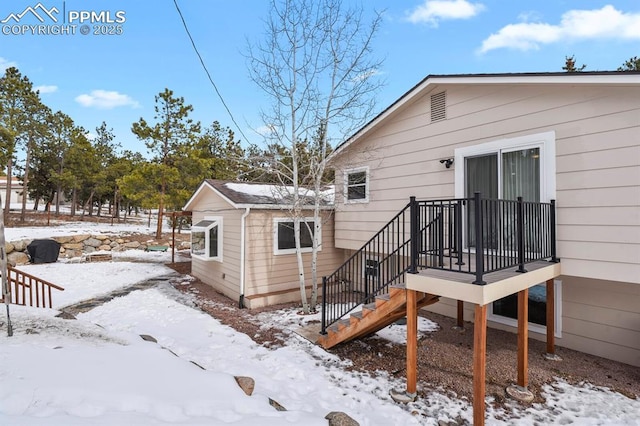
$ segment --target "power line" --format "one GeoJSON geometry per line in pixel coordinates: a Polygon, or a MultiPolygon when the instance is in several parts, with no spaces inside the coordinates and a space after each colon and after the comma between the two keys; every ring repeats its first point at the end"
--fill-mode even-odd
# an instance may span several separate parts
{"type": "Polygon", "coordinates": [[[174,4],[183,24],[186,32],[190,40],[192,46],[209,80],[231,119],[246,142],[249,143],[248,139],[236,121],[234,117],[222,96],[217,86],[213,80],[210,73],[207,68],[191,34],[178,4],[177,0],[173,0],[174,4]]]}

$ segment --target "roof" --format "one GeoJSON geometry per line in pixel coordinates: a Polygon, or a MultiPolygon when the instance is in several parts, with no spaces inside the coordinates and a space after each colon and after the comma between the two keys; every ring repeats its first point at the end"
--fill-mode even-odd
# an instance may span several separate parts
{"type": "MultiPolygon", "coordinates": [[[[285,209],[291,207],[294,193],[292,186],[288,186],[264,183],[237,182],[211,179],[205,179],[201,184],[189,200],[185,205],[184,210],[189,210],[196,197],[204,188],[208,188],[216,193],[235,208],[285,209]]],[[[321,206],[325,208],[329,208],[333,206],[334,198],[334,188],[332,185],[324,187],[320,194],[321,202],[321,206]]],[[[299,193],[304,204],[310,208],[314,205],[314,190],[306,188],[300,188],[299,193]]]]}
{"type": "Polygon", "coordinates": [[[469,85],[494,84],[531,84],[610,85],[640,85],[640,71],[604,71],[582,72],[517,73],[479,74],[437,75],[428,75],[370,121],[352,135],[337,146],[326,160],[330,161],[341,153],[344,149],[363,136],[379,126],[381,122],[415,98],[430,90],[436,85],[445,85],[465,84],[469,85]]]}

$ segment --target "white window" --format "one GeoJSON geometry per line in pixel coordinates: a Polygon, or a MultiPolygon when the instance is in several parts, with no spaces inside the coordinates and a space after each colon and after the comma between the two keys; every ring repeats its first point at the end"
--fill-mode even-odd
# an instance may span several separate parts
{"type": "MultiPolygon", "coordinates": [[[[296,249],[294,227],[294,221],[290,218],[274,218],[274,254],[279,255],[296,253],[296,249]]],[[[300,218],[300,241],[302,253],[311,252],[313,245],[313,237],[317,231],[318,243],[318,249],[320,252],[322,239],[321,228],[321,224],[318,224],[317,229],[313,218],[300,218]]]]}
{"type": "Polygon", "coordinates": [[[364,167],[362,168],[352,169],[344,171],[344,197],[345,203],[363,203],[369,201],[369,167],[364,167]]]}
{"type": "Polygon", "coordinates": [[[223,244],[222,243],[222,217],[206,217],[191,227],[191,253],[193,257],[204,260],[211,260],[222,261],[223,244]]]}
{"type": "MultiPolygon", "coordinates": [[[[455,171],[455,198],[472,198],[476,191],[481,192],[483,198],[515,200],[520,195],[525,201],[540,202],[548,202],[556,197],[555,131],[499,140],[455,150],[455,164],[460,165],[455,171]]],[[[529,294],[529,330],[545,333],[544,325],[547,319],[540,320],[541,313],[546,311],[546,288],[543,283],[530,289],[529,294]]],[[[489,319],[505,324],[516,326],[517,304],[517,294],[492,302],[489,309],[489,319]]],[[[561,313],[560,284],[556,288],[555,333],[559,336],[561,313]]],[[[470,240],[465,243],[472,248],[475,244],[473,232],[470,232],[470,240]]],[[[466,225],[473,229],[473,219],[466,225]]]]}

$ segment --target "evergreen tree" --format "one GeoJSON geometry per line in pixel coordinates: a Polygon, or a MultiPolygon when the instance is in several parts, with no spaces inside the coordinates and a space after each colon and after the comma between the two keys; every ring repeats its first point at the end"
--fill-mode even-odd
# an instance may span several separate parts
{"type": "Polygon", "coordinates": [[[617,69],[617,71],[640,71],[640,59],[638,56],[634,56],[625,62],[622,66],[617,69]]]}
{"type": "Polygon", "coordinates": [[[200,132],[200,123],[194,121],[188,117],[194,108],[190,105],[186,105],[183,97],[174,97],[172,91],[167,88],[155,97],[155,124],[151,125],[143,118],[132,124],[132,131],[140,140],[145,142],[147,149],[153,156],[154,163],[158,166],[150,176],[157,179],[159,194],[157,198],[158,204],[158,221],[156,233],[156,238],[161,238],[162,232],[162,222],[166,195],[170,178],[176,171],[176,159],[183,146],[192,143],[200,132]]]}

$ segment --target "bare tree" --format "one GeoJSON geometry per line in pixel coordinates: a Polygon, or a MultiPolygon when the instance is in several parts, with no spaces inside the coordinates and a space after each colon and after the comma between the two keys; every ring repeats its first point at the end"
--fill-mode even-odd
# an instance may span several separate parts
{"type": "Polygon", "coordinates": [[[324,197],[321,192],[331,136],[341,139],[369,120],[375,104],[374,95],[383,84],[378,75],[382,61],[372,57],[372,41],[381,24],[381,14],[375,11],[369,20],[361,7],[345,8],[340,0],[271,0],[264,41],[249,46],[250,73],[252,79],[272,101],[270,110],[262,112],[263,123],[271,130],[269,137],[271,144],[285,148],[291,157],[286,163],[280,158],[274,158],[280,164],[276,167],[279,183],[292,187],[289,213],[293,220],[300,288],[303,308],[305,314],[316,308],[317,301],[317,259],[319,230],[324,197]],[[314,225],[311,270],[312,291],[310,305],[305,292],[306,282],[300,240],[300,226],[308,226],[303,212],[312,206],[314,213],[314,225]],[[299,146],[315,140],[317,149],[305,159],[301,157],[299,146]],[[307,176],[300,177],[302,168],[309,171],[307,176]]]}

